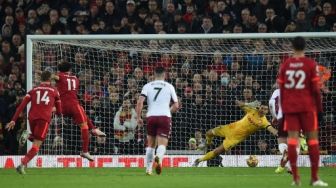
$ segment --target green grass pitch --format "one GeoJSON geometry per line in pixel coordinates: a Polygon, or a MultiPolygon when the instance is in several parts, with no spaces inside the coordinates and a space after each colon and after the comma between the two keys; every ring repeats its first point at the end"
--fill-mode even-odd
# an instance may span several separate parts
{"type": "MultiPolygon", "coordinates": [[[[82,188],[86,187],[97,188],[186,188],[222,188],[226,187],[231,188],[241,187],[252,188],[279,188],[290,187],[291,180],[291,176],[285,173],[278,175],[274,173],[274,168],[225,168],[164,168],[161,175],[146,176],[143,168],[82,168],[78,169],[72,168],[60,169],[40,169],[34,168],[26,170],[27,174],[23,176],[16,173],[15,169],[0,169],[0,188],[82,188]]],[[[320,169],[320,178],[329,183],[329,187],[336,187],[336,168],[330,168],[324,167],[320,169]]],[[[310,172],[310,168],[300,168],[302,183],[302,187],[309,187],[310,172]]]]}

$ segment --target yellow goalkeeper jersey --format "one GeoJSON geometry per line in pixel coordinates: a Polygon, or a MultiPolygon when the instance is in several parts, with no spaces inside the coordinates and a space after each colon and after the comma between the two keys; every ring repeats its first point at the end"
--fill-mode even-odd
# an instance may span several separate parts
{"type": "Polygon", "coordinates": [[[225,137],[230,138],[234,138],[238,140],[243,139],[256,132],[257,130],[268,127],[270,124],[265,115],[264,116],[260,116],[257,110],[253,108],[244,106],[246,107],[241,108],[245,111],[246,115],[240,120],[223,127],[225,129],[226,129],[225,133],[225,137]]]}

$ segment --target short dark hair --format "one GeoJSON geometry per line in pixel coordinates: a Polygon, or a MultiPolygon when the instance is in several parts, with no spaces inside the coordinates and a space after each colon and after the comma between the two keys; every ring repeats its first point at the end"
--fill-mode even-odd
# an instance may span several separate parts
{"type": "Polygon", "coordinates": [[[61,72],[67,72],[71,70],[71,64],[69,62],[63,61],[62,62],[58,64],[58,70],[61,72]]]}
{"type": "Polygon", "coordinates": [[[306,42],[304,38],[300,36],[296,37],[292,40],[292,46],[295,51],[302,51],[304,50],[306,46],[306,42]]]}
{"type": "Polygon", "coordinates": [[[165,72],[165,68],[160,66],[161,67],[156,67],[154,71],[154,72],[156,75],[160,75],[164,73],[165,72]]]}
{"type": "Polygon", "coordinates": [[[41,80],[42,82],[46,81],[50,81],[51,77],[51,72],[49,71],[43,71],[41,75],[41,80]]]}

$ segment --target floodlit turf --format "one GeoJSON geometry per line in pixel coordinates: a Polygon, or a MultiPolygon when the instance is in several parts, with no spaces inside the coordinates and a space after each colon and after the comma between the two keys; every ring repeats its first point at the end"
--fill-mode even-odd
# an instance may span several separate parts
{"type": "MultiPolygon", "coordinates": [[[[36,188],[40,187],[47,188],[82,188],[86,187],[93,188],[98,188],[102,187],[107,188],[169,188],[222,188],[226,187],[231,188],[239,187],[254,188],[279,188],[290,187],[291,177],[287,174],[278,175],[274,173],[274,168],[167,168],[163,169],[163,173],[159,175],[145,176],[144,169],[136,168],[97,168],[93,169],[88,168],[76,169],[71,168],[63,169],[26,169],[27,174],[23,176],[16,173],[15,169],[0,169],[0,188],[36,188]]],[[[320,168],[320,177],[328,183],[330,187],[336,187],[336,168],[320,168]]],[[[309,168],[300,168],[302,183],[302,187],[308,187],[310,172],[309,168]]]]}

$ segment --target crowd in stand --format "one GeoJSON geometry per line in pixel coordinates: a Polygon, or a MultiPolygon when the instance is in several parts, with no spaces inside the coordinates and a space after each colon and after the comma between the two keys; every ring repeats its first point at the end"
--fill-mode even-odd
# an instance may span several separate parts
{"type": "MultiPolygon", "coordinates": [[[[8,132],[4,130],[4,126],[10,119],[26,91],[26,69],[24,40],[27,34],[133,34],[196,33],[243,33],[336,31],[336,5],[334,1],[312,0],[157,0],[57,0],[53,1],[39,0],[0,0],[1,51],[0,56],[0,154],[18,154],[26,146],[19,144],[18,139],[26,127],[25,114],[19,121],[14,131],[8,132]]],[[[152,64],[156,63],[169,69],[168,81],[174,84],[184,106],[173,118],[172,142],[169,147],[173,149],[187,149],[189,139],[198,131],[204,132],[214,126],[231,122],[240,118],[244,114],[234,104],[235,100],[251,101],[257,99],[266,102],[272,90],[273,83],[269,79],[274,80],[281,57],[271,58],[261,57],[262,61],[257,57],[251,57],[245,54],[230,57],[221,55],[220,51],[204,57],[186,53],[176,55],[172,54],[142,52],[135,55],[123,52],[111,52],[111,59],[99,59],[102,65],[93,68],[93,63],[99,60],[87,58],[91,52],[85,52],[81,49],[71,49],[67,58],[74,66],[73,70],[82,82],[80,96],[88,114],[95,124],[108,134],[106,141],[92,138],[92,151],[97,154],[140,153],[144,151],[144,128],[135,126],[132,119],[135,101],[143,84],[152,79],[152,64]],[[248,62],[254,62],[253,66],[249,66],[248,62]],[[259,73],[254,75],[256,68],[259,73]]],[[[253,153],[260,140],[261,145],[273,139],[261,132],[239,147],[232,153],[245,154],[253,153]]],[[[327,114],[323,137],[335,132],[334,121],[334,114],[327,114]]],[[[51,66],[45,62],[53,58],[43,54],[34,54],[35,58],[42,62],[34,62],[34,66],[41,69],[51,66]]],[[[80,144],[73,141],[67,153],[72,154],[80,144]]],[[[64,140],[70,140],[65,137],[73,133],[73,129],[64,129],[64,140]]],[[[324,149],[330,150],[331,140],[326,140],[324,149]]],[[[95,57],[107,57],[96,52],[95,57]]],[[[200,44],[205,47],[213,44],[200,44]]],[[[271,147],[276,143],[268,143],[271,147]]],[[[335,104],[327,105],[332,108],[335,104]]]]}

